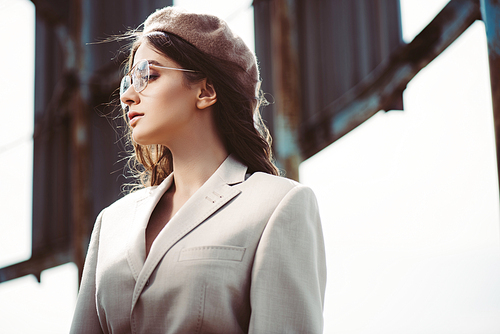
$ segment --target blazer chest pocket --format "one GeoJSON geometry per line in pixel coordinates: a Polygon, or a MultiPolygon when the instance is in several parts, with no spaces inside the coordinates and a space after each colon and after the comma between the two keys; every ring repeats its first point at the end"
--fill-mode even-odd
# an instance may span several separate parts
{"type": "Polygon", "coordinates": [[[181,250],[178,261],[206,260],[216,260],[237,261],[241,262],[243,258],[246,248],[242,247],[230,246],[198,246],[200,247],[185,248],[181,250]]]}

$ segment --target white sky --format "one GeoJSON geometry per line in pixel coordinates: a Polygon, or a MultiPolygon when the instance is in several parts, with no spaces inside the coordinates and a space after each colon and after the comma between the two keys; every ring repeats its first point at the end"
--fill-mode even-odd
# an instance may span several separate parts
{"type": "MultiPolygon", "coordinates": [[[[490,90],[484,25],[478,21],[457,41],[413,80],[404,93],[405,112],[379,113],[352,132],[301,165],[301,181],[312,187],[318,197],[327,247],[328,281],[325,308],[325,333],[363,334],[368,333],[470,333],[479,334],[500,333],[500,258],[499,205],[490,90]]],[[[21,261],[30,257],[32,144],[28,138],[33,130],[33,97],[34,8],[28,0],[0,0],[0,34],[2,49],[0,60],[4,80],[0,81],[1,118],[3,122],[0,141],[0,208],[3,213],[0,224],[0,267],[21,261]]],[[[68,264],[43,272],[41,285],[31,276],[0,284],[0,333],[67,333],[76,300],[76,270],[74,265],[68,264]]],[[[228,23],[252,46],[253,37],[251,1],[214,1],[185,0],[175,2],[196,11],[211,12],[223,18],[233,17],[228,23]]],[[[402,0],[403,35],[409,42],[448,1],[444,0],[402,0]]]]}

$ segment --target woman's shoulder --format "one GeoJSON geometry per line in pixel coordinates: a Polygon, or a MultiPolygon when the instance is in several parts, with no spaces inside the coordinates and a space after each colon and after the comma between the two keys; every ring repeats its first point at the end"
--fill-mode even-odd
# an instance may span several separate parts
{"type": "Polygon", "coordinates": [[[247,175],[246,182],[256,183],[260,183],[275,187],[277,186],[286,188],[290,189],[302,185],[298,182],[282,176],[278,176],[267,173],[261,172],[256,172],[250,175],[247,175]]]}
{"type": "Polygon", "coordinates": [[[120,209],[124,207],[129,207],[133,204],[139,202],[143,200],[149,196],[152,190],[158,187],[154,186],[152,187],[146,187],[130,192],[126,194],[122,197],[114,202],[105,209],[109,210],[120,209]]]}
{"type": "Polygon", "coordinates": [[[309,187],[298,182],[287,178],[282,176],[278,176],[266,173],[261,172],[257,172],[250,175],[248,175],[244,183],[248,187],[255,189],[259,189],[262,193],[270,193],[274,194],[281,193],[284,195],[292,191],[295,192],[303,192],[308,193],[314,196],[313,191],[309,187]]]}
{"type": "MultiPolygon", "coordinates": [[[[245,180],[241,185],[241,192],[239,202],[242,208],[246,207],[251,211],[257,211],[264,217],[270,217],[276,213],[280,215],[285,214],[286,217],[298,217],[302,215],[307,215],[311,217],[316,217],[318,213],[318,208],[316,196],[311,188],[293,180],[284,177],[276,176],[264,173],[254,173],[245,180]],[[250,206],[246,205],[250,202],[250,206]]],[[[251,213],[255,216],[256,213],[251,213]]]]}

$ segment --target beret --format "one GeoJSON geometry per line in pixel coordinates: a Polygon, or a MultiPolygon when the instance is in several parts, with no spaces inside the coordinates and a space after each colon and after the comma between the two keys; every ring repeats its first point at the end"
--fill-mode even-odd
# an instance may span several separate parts
{"type": "Polygon", "coordinates": [[[167,32],[179,36],[203,52],[224,61],[229,61],[237,64],[246,73],[239,73],[238,77],[242,79],[245,86],[251,84],[254,88],[259,80],[259,76],[256,58],[241,38],[233,33],[225,21],[213,15],[191,13],[177,7],[168,6],[157,10],[148,17],[144,23],[143,35],[157,31],[167,32]]]}

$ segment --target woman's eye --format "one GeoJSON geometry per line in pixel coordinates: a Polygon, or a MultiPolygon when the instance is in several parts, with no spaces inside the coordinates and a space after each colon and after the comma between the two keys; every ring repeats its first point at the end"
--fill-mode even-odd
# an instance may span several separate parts
{"type": "Polygon", "coordinates": [[[153,81],[159,77],[159,75],[154,74],[150,74],[148,80],[149,81],[153,81]]]}

